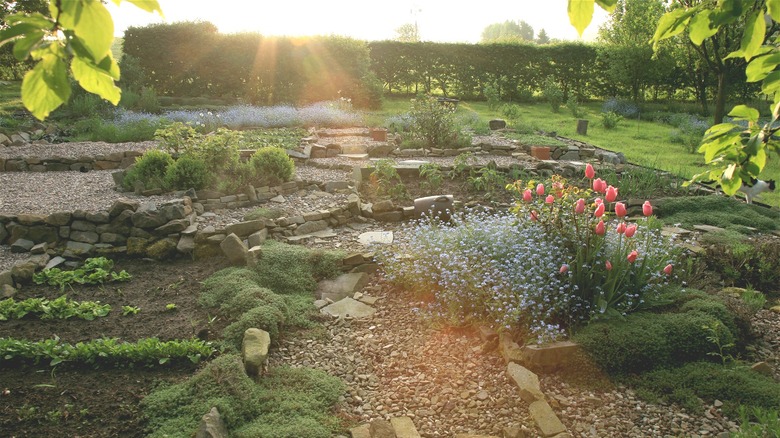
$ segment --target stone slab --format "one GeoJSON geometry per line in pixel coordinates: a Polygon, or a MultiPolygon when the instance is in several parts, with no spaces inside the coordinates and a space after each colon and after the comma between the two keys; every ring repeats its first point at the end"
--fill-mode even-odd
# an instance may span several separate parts
{"type": "Polygon", "coordinates": [[[396,435],[396,438],[421,438],[421,436],[417,430],[411,418],[406,416],[402,417],[395,417],[390,419],[390,422],[396,435]]]}
{"type": "Polygon", "coordinates": [[[371,316],[375,313],[375,309],[367,305],[348,297],[329,305],[321,309],[321,312],[336,317],[345,317],[349,316],[355,318],[366,318],[371,316]]]}
{"type": "Polygon", "coordinates": [[[351,160],[358,161],[366,161],[369,159],[369,155],[367,153],[363,154],[338,154],[337,156],[351,160]]]}
{"type": "Polygon", "coordinates": [[[363,233],[358,236],[358,242],[366,246],[377,244],[393,244],[394,235],[392,231],[373,231],[363,233]]]}
{"type": "Polygon", "coordinates": [[[516,363],[510,362],[507,368],[507,374],[515,383],[519,390],[521,399],[528,403],[531,403],[540,400],[544,400],[544,395],[541,391],[538,376],[524,367],[516,363]]]}
{"type": "Polygon", "coordinates": [[[542,400],[538,400],[530,404],[529,409],[529,413],[531,417],[544,437],[551,437],[566,432],[567,430],[563,424],[546,401],[542,400]]]}
{"type": "Polygon", "coordinates": [[[350,429],[350,434],[351,438],[371,438],[370,429],[368,424],[364,424],[350,429]]]}
{"type": "Polygon", "coordinates": [[[721,232],[726,230],[724,228],[708,225],[702,224],[700,225],[695,225],[693,226],[694,230],[704,232],[721,232]]]}
{"type": "Polygon", "coordinates": [[[368,282],[368,275],[364,273],[350,273],[344,274],[332,280],[324,280],[319,283],[316,292],[316,297],[323,299],[330,299],[335,302],[352,295],[364,287],[368,282]]]}

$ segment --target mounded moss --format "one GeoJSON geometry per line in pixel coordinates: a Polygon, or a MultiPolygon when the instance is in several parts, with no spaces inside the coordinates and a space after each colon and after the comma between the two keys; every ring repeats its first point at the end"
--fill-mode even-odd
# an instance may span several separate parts
{"type": "Polygon", "coordinates": [[[206,307],[217,307],[233,298],[239,292],[244,289],[256,288],[258,278],[255,272],[246,268],[236,267],[230,267],[217,272],[202,282],[201,293],[199,300],[199,304],[206,307]]]}
{"type": "Polygon", "coordinates": [[[746,204],[724,196],[690,196],[660,199],[654,203],[654,213],[667,224],[674,224],[679,223],[688,228],[698,224],[706,224],[749,234],[748,227],[755,228],[762,232],[769,232],[780,228],[780,213],[760,206],[746,204]]]}
{"type": "Polygon", "coordinates": [[[268,288],[279,294],[285,295],[296,294],[310,294],[314,291],[319,280],[336,277],[340,272],[340,266],[343,254],[331,251],[311,250],[304,247],[271,241],[266,241],[262,249],[263,259],[255,268],[260,286],[268,288]]]}

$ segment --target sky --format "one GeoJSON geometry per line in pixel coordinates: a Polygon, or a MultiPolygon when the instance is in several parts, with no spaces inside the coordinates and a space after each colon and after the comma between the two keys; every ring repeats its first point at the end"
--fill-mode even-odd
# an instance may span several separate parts
{"type": "MultiPolygon", "coordinates": [[[[314,35],[340,35],[368,41],[394,39],[397,34],[395,30],[402,25],[416,22],[422,41],[477,43],[485,26],[506,21],[525,21],[533,27],[536,35],[543,28],[551,39],[579,40],[577,33],[568,21],[567,0],[525,0],[480,2],[452,0],[390,0],[382,3],[369,0],[159,0],[165,16],[165,22],[207,20],[217,26],[221,33],[256,32],[265,35],[307,36],[314,35]]],[[[158,14],[147,13],[124,1],[118,8],[110,1],[107,5],[115,21],[115,35],[121,36],[128,26],[142,26],[163,21],[158,14]]],[[[594,39],[599,26],[606,21],[607,14],[597,6],[593,21],[583,36],[584,41],[594,39]]]]}

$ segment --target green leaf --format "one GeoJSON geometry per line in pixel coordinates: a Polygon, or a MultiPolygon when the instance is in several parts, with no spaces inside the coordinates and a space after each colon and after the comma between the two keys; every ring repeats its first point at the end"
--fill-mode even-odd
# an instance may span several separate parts
{"type": "Polygon", "coordinates": [[[759,111],[755,109],[745,105],[736,105],[731,111],[728,116],[732,117],[738,120],[744,120],[748,121],[757,122],[760,116],[759,111]]]}
{"type": "Polygon", "coordinates": [[[766,34],[766,28],[763,13],[760,10],[748,18],[741,42],[740,49],[746,61],[748,61],[756,55],[763,44],[766,34]]]}
{"type": "Polygon", "coordinates": [[[767,0],[766,2],[767,12],[770,16],[775,22],[780,22],[780,0],[767,0]]]}
{"type": "Polygon", "coordinates": [[[757,166],[757,171],[753,173],[754,177],[761,173],[766,164],[767,158],[767,154],[765,149],[761,147],[751,158],[750,156],[749,162],[757,166]]]}
{"type": "Polygon", "coordinates": [[[732,149],[741,141],[741,135],[737,131],[720,137],[713,141],[705,142],[699,147],[698,152],[704,153],[706,163],[712,162],[716,157],[721,155],[730,149],[732,149]]]}
{"type": "Polygon", "coordinates": [[[570,22],[575,28],[580,36],[582,36],[583,32],[591,22],[594,10],[594,0],[568,0],[568,13],[570,22]]]}
{"type": "Polygon", "coordinates": [[[761,91],[765,94],[772,95],[779,91],[780,91],[780,71],[774,71],[768,75],[764,78],[761,91]]]}
{"type": "Polygon", "coordinates": [[[751,136],[748,141],[745,147],[745,152],[749,155],[755,155],[759,149],[762,144],[763,134],[760,132],[751,136]]]}
{"type": "Polygon", "coordinates": [[[617,0],[596,0],[596,2],[601,8],[610,13],[614,11],[617,4],[617,0]]]}
{"type": "Polygon", "coordinates": [[[72,30],[81,41],[90,54],[93,61],[97,62],[103,59],[109,51],[114,39],[113,34],[114,30],[111,15],[102,3],[97,1],[74,0],[61,3],[59,21],[64,28],[72,30]]]}
{"type": "Polygon", "coordinates": [[[691,16],[697,12],[698,8],[685,9],[681,8],[665,13],[660,19],[657,26],[656,31],[652,39],[655,47],[659,41],[678,35],[684,30],[691,16]]]}
{"type": "MultiPolygon", "coordinates": [[[[147,12],[158,12],[162,17],[163,13],[162,10],[157,0],[126,0],[130,3],[143,10],[147,12]]],[[[122,0],[113,0],[118,4],[122,0]]]]}
{"type": "Polygon", "coordinates": [[[43,31],[37,30],[29,33],[24,37],[18,40],[14,43],[13,52],[15,58],[21,61],[26,59],[34,48],[42,41],[45,35],[43,31]]]}
{"type": "Polygon", "coordinates": [[[67,73],[67,65],[57,56],[51,53],[40,60],[32,70],[26,73],[23,80],[21,90],[23,104],[39,120],[45,119],[49,113],[68,100],[71,91],[67,73]]]}
{"type": "Polygon", "coordinates": [[[738,125],[730,123],[723,123],[712,126],[705,133],[705,140],[710,141],[718,137],[730,132],[739,127],[738,125]]]}
{"type": "Polygon", "coordinates": [[[747,66],[745,71],[748,82],[756,82],[762,80],[780,64],[780,52],[775,52],[765,56],[757,57],[751,60],[747,66]]]}
{"type": "Polygon", "coordinates": [[[109,51],[108,57],[107,55],[101,62],[97,64],[97,67],[104,71],[115,80],[120,80],[120,71],[118,63],[114,60],[112,55],[109,51]]]}
{"type": "Polygon", "coordinates": [[[1,30],[0,31],[0,46],[4,45],[20,35],[26,35],[32,32],[36,31],[40,31],[40,28],[31,24],[27,23],[20,23],[1,30]]]}
{"type": "Polygon", "coordinates": [[[723,173],[720,179],[721,186],[725,194],[729,196],[734,195],[738,191],[742,184],[742,179],[739,175],[735,176],[734,173],[736,168],[736,164],[731,164],[723,173]]]}
{"type": "Polygon", "coordinates": [[[716,34],[718,31],[718,27],[713,27],[710,18],[712,11],[710,10],[703,10],[691,18],[689,25],[689,36],[692,42],[696,45],[701,45],[704,40],[716,34]]]}
{"type": "Polygon", "coordinates": [[[31,13],[20,13],[7,16],[6,20],[9,24],[24,23],[32,25],[39,29],[45,30],[49,30],[53,29],[55,23],[48,17],[38,12],[31,13]]]}

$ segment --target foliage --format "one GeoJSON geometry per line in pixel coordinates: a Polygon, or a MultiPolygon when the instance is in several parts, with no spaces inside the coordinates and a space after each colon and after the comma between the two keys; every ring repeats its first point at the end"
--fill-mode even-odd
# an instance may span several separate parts
{"type": "Polygon", "coordinates": [[[388,196],[394,199],[404,199],[407,195],[406,188],[401,179],[395,167],[395,161],[388,159],[379,159],[374,164],[374,169],[369,176],[369,181],[376,192],[378,196],[388,196]]]}
{"type": "Polygon", "coordinates": [[[626,168],[619,174],[608,168],[600,170],[603,179],[612,185],[620,187],[620,195],[625,199],[637,198],[654,199],[666,195],[680,196],[688,193],[687,189],[681,187],[683,180],[676,176],[667,172],[659,171],[655,166],[645,167],[636,167],[632,166],[626,168]]]}
{"type": "Polygon", "coordinates": [[[196,190],[202,189],[208,185],[213,177],[210,172],[207,164],[202,158],[194,156],[191,154],[183,154],[176,159],[166,170],[165,179],[165,187],[178,190],[186,190],[192,188],[196,190]]]}
{"type": "Polygon", "coordinates": [[[260,207],[244,215],[243,220],[245,221],[256,220],[261,218],[270,219],[276,219],[281,217],[285,215],[284,210],[278,208],[274,208],[260,207]]]}
{"type": "MultiPolygon", "coordinates": [[[[45,119],[51,111],[69,100],[71,88],[68,78],[68,63],[72,75],[82,88],[89,92],[94,93],[116,105],[120,99],[121,91],[114,83],[119,77],[119,68],[110,51],[113,40],[113,26],[105,24],[113,23],[109,12],[101,2],[88,1],[73,1],[69,2],[49,1],[49,16],[37,12],[26,14],[13,14],[3,18],[10,25],[0,30],[0,45],[14,42],[14,56],[21,61],[30,57],[38,63],[25,75],[22,85],[22,97],[24,104],[37,119],[45,119]],[[68,38],[57,38],[58,34],[64,34],[68,38]]],[[[157,1],[127,0],[145,11],[163,14],[157,1]]],[[[118,5],[122,0],[114,0],[118,5]]]]}
{"type": "Polygon", "coordinates": [[[462,175],[471,175],[477,162],[474,154],[470,152],[465,152],[467,153],[462,153],[456,156],[453,161],[453,166],[451,170],[448,175],[450,179],[454,179],[462,175]]]}
{"type": "Polygon", "coordinates": [[[105,119],[98,117],[92,117],[74,122],[74,128],[76,140],[99,141],[110,143],[137,142],[150,140],[154,138],[155,133],[161,126],[163,122],[156,119],[120,117],[113,119],[105,119]]]}
{"type": "Polygon", "coordinates": [[[269,333],[270,337],[274,340],[278,339],[281,325],[284,323],[284,315],[280,309],[274,306],[268,305],[261,305],[261,306],[250,309],[239,316],[237,320],[228,325],[223,331],[222,335],[225,342],[235,348],[240,349],[245,331],[250,328],[259,328],[269,333]]]}
{"type": "Polygon", "coordinates": [[[205,307],[218,307],[223,303],[227,302],[243,289],[249,289],[257,287],[259,278],[255,272],[247,268],[230,267],[217,272],[202,282],[201,289],[201,293],[197,303],[205,307]]]}
{"type": "Polygon", "coordinates": [[[128,281],[132,278],[130,274],[124,270],[118,272],[112,271],[114,265],[113,261],[104,257],[86,259],[80,268],[73,270],[62,270],[58,268],[53,268],[45,269],[33,275],[33,281],[37,284],[46,284],[64,289],[67,286],[74,284],[102,284],[105,282],[115,282],[128,281]]]}
{"type": "Polygon", "coordinates": [[[614,112],[605,112],[601,114],[602,120],[601,119],[602,126],[606,129],[610,130],[616,128],[621,120],[622,120],[622,116],[614,112]]]}
{"type": "Polygon", "coordinates": [[[545,78],[542,93],[542,95],[549,104],[553,112],[558,113],[564,98],[564,94],[562,90],[552,77],[545,78]]]}
{"type": "Polygon", "coordinates": [[[249,130],[244,132],[243,139],[242,148],[253,149],[259,149],[266,146],[275,146],[284,149],[292,149],[296,147],[301,143],[301,139],[307,135],[307,131],[299,127],[281,127],[283,128],[260,129],[249,130]]]}
{"type": "Polygon", "coordinates": [[[492,199],[497,191],[501,191],[505,190],[507,175],[491,167],[482,167],[467,178],[467,182],[475,191],[484,193],[487,199],[492,199]]]}
{"type": "Polygon", "coordinates": [[[514,21],[508,20],[502,23],[494,23],[485,27],[481,35],[481,43],[488,43],[527,42],[534,42],[534,30],[531,25],[524,21],[514,21]]]}
{"type": "Polygon", "coordinates": [[[769,232],[778,229],[778,221],[780,221],[780,212],[758,206],[742,203],[730,198],[719,196],[689,196],[660,199],[656,201],[657,215],[668,224],[680,224],[691,229],[695,224],[705,224],[748,233],[747,227],[752,227],[761,232],[769,232]]]}
{"type": "Polygon", "coordinates": [[[258,149],[250,158],[249,163],[252,173],[253,180],[261,185],[267,185],[274,186],[290,180],[294,174],[295,170],[295,166],[293,161],[281,147],[267,146],[258,149]]]}
{"type": "Polygon", "coordinates": [[[483,88],[483,93],[487,101],[488,108],[491,110],[497,110],[500,104],[500,92],[498,88],[496,82],[487,84],[483,88]]]}
{"type": "Polygon", "coordinates": [[[433,96],[420,95],[411,101],[411,105],[409,113],[411,119],[410,134],[412,138],[420,140],[425,148],[446,148],[459,147],[459,133],[454,121],[454,106],[446,102],[440,102],[433,96]]]}
{"type": "Polygon", "coordinates": [[[174,161],[169,153],[159,150],[151,149],[146,151],[143,155],[137,158],[135,164],[126,171],[123,181],[123,185],[129,189],[133,189],[136,182],[142,182],[147,189],[152,188],[165,188],[165,178],[168,167],[172,165],[174,161]]]}
{"type": "Polygon", "coordinates": [[[741,405],[738,410],[739,414],[740,428],[736,433],[732,433],[731,437],[738,438],[752,438],[775,437],[780,436],[780,418],[776,409],[754,407],[751,409],[741,405]]]}
{"type": "Polygon", "coordinates": [[[506,136],[512,139],[518,140],[520,144],[532,146],[556,146],[560,147],[567,145],[554,137],[532,133],[511,133],[506,136]]]}
{"type": "Polygon", "coordinates": [[[441,169],[441,166],[435,163],[425,163],[420,166],[419,170],[420,176],[422,179],[421,185],[423,185],[430,190],[436,191],[443,183],[444,176],[441,169]]]}
{"type": "Polygon", "coordinates": [[[340,252],[317,250],[312,250],[296,245],[290,245],[269,240],[264,243],[262,252],[263,256],[262,263],[258,263],[254,269],[257,276],[257,284],[282,295],[296,295],[312,293],[316,287],[317,281],[335,277],[340,271],[340,263],[343,256],[340,252]]]}
{"type": "Polygon", "coordinates": [[[330,416],[329,411],[343,391],[343,385],[339,380],[320,371],[304,368],[274,367],[257,382],[247,376],[239,355],[225,354],[211,362],[194,376],[182,382],[158,389],[144,398],[142,404],[152,437],[188,437],[195,431],[202,416],[213,407],[217,407],[231,435],[243,437],[302,438],[328,438],[337,431],[338,420],[330,416]]]}
{"type": "Polygon", "coordinates": [[[614,113],[624,118],[631,119],[639,118],[640,110],[638,106],[634,103],[612,97],[606,100],[602,106],[602,113],[614,113]]]}
{"type": "Polygon", "coordinates": [[[710,123],[694,115],[680,114],[676,114],[671,117],[670,124],[673,124],[677,128],[670,133],[670,142],[684,145],[686,149],[689,153],[695,153],[699,146],[707,130],[710,126],[710,123]]]}
{"type": "MultiPolygon", "coordinates": [[[[725,245],[712,245],[707,248],[706,256],[706,262],[709,269],[720,274],[721,278],[728,284],[743,287],[753,287],[771,293],[780,293],[780,244],[775,240],[766,241],[754,240],[725,245]]],[[[756,306],[764,306],[760,302],[760,298],[756,296],[754,302],[756,306]]]]}
{"type": "Polygon", "coordinates": [[[20,301],[16,301],[12,298],[10,298],[0,301],[0,321],[12,319],[20,319],[30,314],[38,315],[41,320],[53,319],[67,319],[73,317],[90,321],[98,317],[107,316],[111,309],[111,306],[107,304],[103,305],[98,301],[86,301],[78,302],[68,299],[65,294],[53,300],[49,300],[44,298],[30,298],[20,301]]]}
{"type": "Polygon", "coordinates": [[[741,294],[740,298],[746,305],[749,309],[752,314],[756,314],[759,310],[763,309],[767,301],[766,296],[762,293],[758,291],[748,288],[741,294]]]}
{"type": "Polygon", "coordinates": [[[572,95],[571,95],[566,102],[566,106],[569,111],[571,112],[572,116],[576,118],[581,116],[579,102],[576,96],[572,95]]]}
{"type": "Polygon", "coordinates": [[[141,339],[133,343],[121,342],[117,339],[102,338],[74,344],[63,343],[57,338],[34,342],[0,337],[0,356],[6,361],[30,361],[37,364],[42,360],[50,360],[50,367],[64,362],[101,365],[101,364],[116,365],[141,364],[146,365],[162,364],[181,361],[185,359],[195,363],[214,354],[215,350],[210,344],[197,339],[164,341],[154,338],[141,339]]]}

